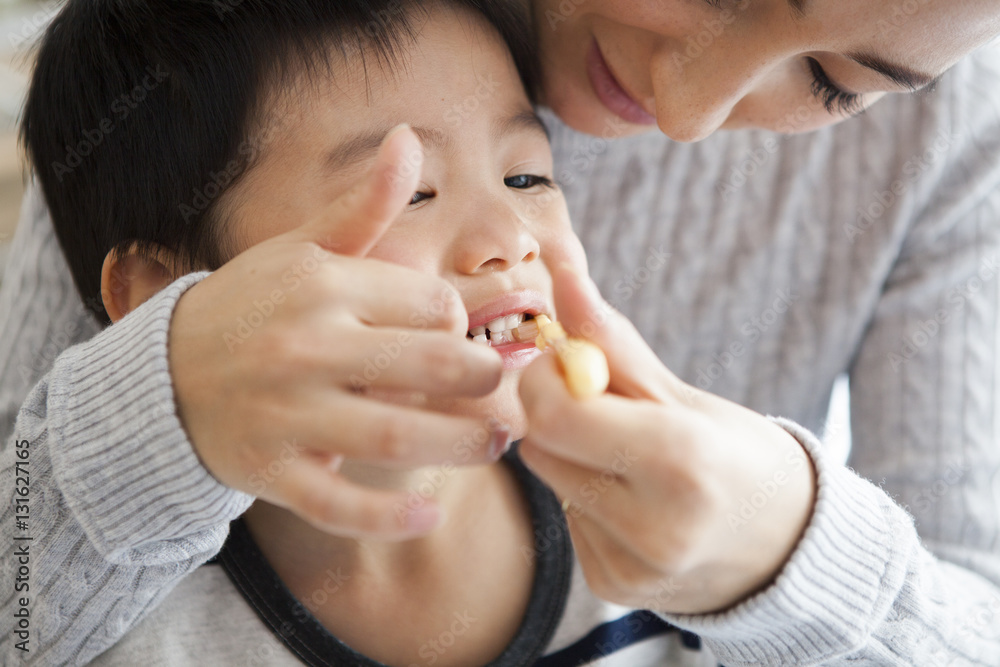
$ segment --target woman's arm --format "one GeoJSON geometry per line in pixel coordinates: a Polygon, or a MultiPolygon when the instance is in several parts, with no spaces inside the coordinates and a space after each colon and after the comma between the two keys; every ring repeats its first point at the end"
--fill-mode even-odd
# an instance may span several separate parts
{"type": "Polygon", "coordinates": [[[18,411],[31,389],[49,370],[59,354],[69,347],[92,337],[99,331],[99,324],[86,310],[76,291],[64,257],[58,243],[39,186],[31,180],[26,192],[16,233],[10,251],[0,290],[0,411],[0,445],[6,443],[13,430],[18,411]]]}
{"type": "MultiPolygon", "coordinates": [[[[351,383],[383,339],[405,333],[410,347],[370,385],[460,395],[486,393],[496,385],[500,363],[493,353],[465,342],[467,319],[460,301],[433,298],[455,293],[448,284],[394,265],[329,252],[328,247],[362,247],[378,235],[410,198],[417,172],[397,173],[399,159],[413,157],[413,133],[396,133],[396,139],[370,174],[318,219],[248,250],[209,276],[187,276],[86,343],[61,351],[69,341],[55,341],[52,370],[21,407],[14,435],[6,440],[0,471],[10,482],[0,535],[4,540],[3,580],[13,589],[18,575],[17,536],[30,536],[32,580],[28,598],[35,653],[27,656],[42,663],[83,661],[107,648],[180,578],[221,546],[227,523],[248,506],[251,492],[288,507],[331,530],[400,540],[431,529],[436,515],[432,501],[405,513],[407,496],[353,485],[326,467],[325,451],[356,457],[475,463],[498,457],[507,438],[502,429],[486,430],[479,421],[368,400],[351,383]],[[268,298],[281,291],[281,306],[235,351],[226,348],[226,335],[256,299],[268,298]],[[16,484],[26,465],[17,456],[29,453],[29,533],[20,533],[16,484]],[[289,285],[282,278],[310,257],[312,272],[289,285]],[[328,341],[360,340],[353,355],[332,349],[328,341]],[[329,429],[330,419],[350,421],[353,429],[329,429]],[[391,284],[395,301],[385,304],[385,290],[370,286],[391,284]],[[431,310],[417,327],[410,317],[431,310]],[[306,399],[319,402],[303,410],[306,399]]],[[[26,261],[16,264],[3,286],[7,308],[30,317],[67,299],[81,308],[68,279],[47,268],[57,249],[48,233],[33,234],[32,224],[48,224],[42,215],[19,231],[39,241],[20,246],[43,270],[26,261]]],[[[17,328],[14,335],[57,339],[61,320],[40,315],[35,329],[17,328]]],[[[21,595],[3,599],[5,622],[13,623],[21,595]]],[[[4,374],[11,406],[18,400],[21,379],[4,374]]],[[[37,342],[17,345],[8,365],[39,349],[37,342]]],[[[5,631],[0,655],[22,657],[5,631]]]]}
{"type": "MultiPolygon", "coordinates": [[[[701,635],[726,665],[761,664],[1000,665],[1000,384],[1000,159],[972,180],[967,171],[952,172],[940,185],[934,205],[920,217],[888,281],[851,370],[852,470],[826,459],[818,441],[803,429],[785,424],[811,452],[818,469],[818,500],[810,527],[771,588],[723,614],[670,618],[675,623],[701,635]]],[[[967,137],[987,154],[1000,155],[1000,134],[967,137]]]]}
{"type": "MultiPolygon", "coordinates": [[[[788,140],[788,151],[770,159],[732,207],[745,215],[711,224],[681,208],[680,222],[668,237],[681,258],[671,265],[692,271],[664,271],[663,285],[682,287],[652,296],[670,306],[644,317],[672,317],[674,338],[660,348],[680,367],[690,352],[702,357],[686,367],[692,384],[713,350],[724,353],[735,340],[744,346],[724,360],[711,388],[763,404],[774,394],[769,411],[782,415],[782,404],[815,423],[826,381],[851,358],[855,429],[853,471],[826,456],[816,438],[790,422],[779,422],[810,454],[816,470],[816,501],[802,537],[759,592],[748,591],[720,613],[670,615],[670,621],[701,635],[723,664],[1000,664],[1000,523],[997,492],[999,430],[996,425],[1000,299],[988,263],[1000,254],[1000,97],[1000,64],[988,54],[945,79],[938,92],[878,110],[857,130],[817,135],[815,142],[788,140]],[[787,203],[793,226],[791,239],[773,247],[796,252],[752,255],[777,268],[772,273],[698,277],[699,246],[683,243],[704,227],[717,233],[711,240],[747,239],[751,249],[768,246],[770,228],[753,224],[765,204],[768,220],[787,203]],[[738,327],[750,313],[737,313],[743,302],[779,287],[798,291],[788,316],[766,322],[772,337],[746,351],[751,338],[738,327]],[[700,351],[676,331],[700,331],[709,340],[700,351]],[[734,314],[735,328],[713,314],[724,307],[734,314]],[[832,184],[841,206],[832,206],[821,185],[832,184]],[[737,297],[711,302],[721,284],[737,297]],[[779,337],[785,325],[805,333],[779,337]],[[796,167],[780,176],[783,157],[796,167]],[[981,286],[973,279],[981,269],[988,278],[981,286]],[[684,309],[698,295],[698,312],[684,309]],[[919,350],[903,350],[907,339],[919,350]]],[[[729,508],[699,523],[732,521],[733,536],[769,526],[777,532],[776,506],[787,504],[791,464],[761,476],[745,452],[756,440],[733,430],[730,455],[759,487],[733,494],[741,477],[696,474],[718,460],[708,456],[716,442],[691,439],[688,456],[676,460],[674,473],[633,492],[663,456],[641,452],[649,440],[668,453],[680,442],[674,426],[689,412],[681,390],[662,416],[666,427],[637,429],[639,418],[595,424],[598,408],[553,400],[558,383],[547,389],[539,373],[526,398],[534,436],[552,454],[579,464],[594,438],[631,447],[639,460],[597,499],[569,512],[571,528],[589,513],[606,515],[605,532],[591,530],[585,545],[593,557],[588,578],[617,599],[681,612],[688,599],[703,598],[721,578],[692,578],[692,567],[706,561],[699,549],[708,543],[681,521],[727,496],[729,508]],[[699,488],[689,481],[703,481],[705,503],[654,504],[679,486],[699,488]],[[682,538],[673,553],[656,548],[671,536],[682,538]],[[564,438],[559,432],[575,427],[584,435],[564,438]],[[741,497],[761,505],[741,508],[741,497]],[[609,505],[628,501],[617,514],[609,505]]],[[[580,483],[602,472],[596,465],[575,475],[571,466],[521,450],[545,480],[572,500],[580,483]]],[[[655,382],[655,364],[636,363],[626,380],[655,382]]],[[[618,193],[609,185],[586,202],[594,207],[618,193]]],[[[627,192],[641,191],[648,183],[635,168],[627,192]]],[[[660,173],[681,173],[675,160],[663,159],[660,173]]],[[[604,271],[604,276],[630,275],[628,264],[604,271]]],[[[734,560],[750,550],[732,539],[734,560]]],[[[601,162],[594,172],[618,173],[601,162]]],[[[669,157],[694,153],[669,149],[669,157]]],[[[660,407],[636,402],[650,413],[660,407]]]]}
{"type": "Polygon", "coordinates": [[[171,392],[167,360],[167,336],[172,309],[179,296],[203,275],[183,277],[115,326],[60,356],[47,376],[31,392],[19,414],[14,433],[0,454],[0,486],[4,491],[0,530],[4,546],[0,578],[8,592],[0,612],[0,661],[4,664],[84,664],[119,639],[185,575],[221,548],[231,520],[248,508],[252,497],[221,485],[201,466],[178,421],[171,392]]]}

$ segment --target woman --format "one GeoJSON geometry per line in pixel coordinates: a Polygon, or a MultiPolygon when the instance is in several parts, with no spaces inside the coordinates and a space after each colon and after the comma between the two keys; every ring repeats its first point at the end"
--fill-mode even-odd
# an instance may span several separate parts
{"type": "MultiPolygon", "coordinates": [[[[559,316],[610,352],[615,394],[590,404],[572,403],[543,359],[521,383],[532,432],[521,456],[562,498],[590,587],[607,599],[666,612],[674,623],[698,633],[725,664],[792,664],[863,660],[876,664],[998,663],[1000,605],[997,425],[996,274],[1000,64],[989,48],[942,75],[936,91],[882,100],[861,118],[790,139],[779,134],[829,126],[888,93],[923,87],[1000,30],[1000,13],[987,2],[916,1],[893,6],[831,2],[649,3],[535,4],[549,106],[566,122],[553,130],[560,179],[600,288],[641,330],[666,369],[570,269],[563,280],[559,316]],[[852,373],[852,471],[825,457],[807,431],[785,421],[783,431],[761,415],[779,414],[815,431],[821,424],[834,376],[852,373]],[[641,460],[602,483],[617,454],[641,460]],[[654,122],[666,136],[621,137],[649,130],[654,122]],[[801,465],[797,441],[810,453],[812,466],[801,465]],[[649,442],[637,451],[621,451],[622,442],[649,442]]],[[[220,312],[218,295],[246,282],[250,271],[224,267],[182,295],[153,303],[131,329],[118,330],[114,346],[159,332],[157,348],[144,359],[111,359],[99,353],[110,331],[58,357],[49,381],[62,451],[52,451],[54,474],[77,495],[80,522],[91,504],[115,495],[116,478],[92,484],[103,463],[87,458],[86,441],[111,436],[123,442],[122,460],[182,452],[193,461],[190,478],[178,480],[198,512],[240,514],[252,492],[336,531],[395,538],[421,533],[438,521],[433,504],[352,487],[333,476],[309,496],[300,492],[309,474],[283,434],[312,432],[306,447],[336,455],[447,463],[454,444],[480,426],[419,411],[419,393],[471,395],[491,390],[497,362],[452,334],[468,322],[445,285],[350,257],[368,275],[364,289],[333,280],[337,268],[269,264],[265,245],[241,266],[276,284],[291,269],[303,287],[287,307],[253,319],[244,303],[220,312]],[[356,397],[368,388],[415,392],[414,407],[405,411],[356,397]],[[303,353],[287,343],[318,326],[341,349],[303,353]],[[95,378],[127,375],[120,395],[88,395],[95,378]],[[405,354],[386,346],[394,336],[372,327],[413,327],[405,354]],[[289,412],[296,394],[324,397],[306,414],[289,412]],[[172,389],[185,430],[162,402],[172,389]]],[[[4,281],[5,339],[16,344],[4,361],[5,400],[16,406],[56,351],[96,333],[79,311],[40,210],[20,227],[14,263],[4,281]]],[[[386,223],[375,178],[332,209],[332,224],[359,231],[342,253],[364,255],[386,223]]],[[[142,514],[87,529],[108,559],[141,557],[142,514]]],[[[181,565],[192,567],[219,548],[225,535],[206,526],[181,565]]],[[[70,655],[93,655],[107,646],[93,637],[87,646],[61,647],[70,655]]],[[[497,455],[501,438],[480,438],[480,461],[497,455]]],[[[458,121],[489,96],[454,111],[458,121]]]]}

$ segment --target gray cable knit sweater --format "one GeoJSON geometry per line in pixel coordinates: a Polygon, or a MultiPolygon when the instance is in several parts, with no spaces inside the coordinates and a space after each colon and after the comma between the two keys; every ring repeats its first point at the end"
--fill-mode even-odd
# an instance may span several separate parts
{"type": "MultiPolygon", "coordinates": [[[[679,145],[655,134],[613,142],[579,135],[553,122],[557,172],[603,293],[632,319],[668,366],[686,380],[763,413],[790,418],[813,432],[821,427],[835,376],[850,373],[852,454],[847,467],[828,460],[808,434],[798,433],[820,468],[818,501],[809,529],[775,584],[724,614],[667,618],[700,636],[708,649],[727,666],[768,664],[1000,665],[1000,227],[1000,50],[992,46],[959,64],[931,94],[888,97],[862,117],[822,131],[788,138],[755,131],[723,132],[695,145],[679,145]]],[[[0,430],[6,437],[0,465],[4,505],[0,513],[0,663],[82,664],[117,642],[223,543],[229,521],[245,510],[251,498],[221,486],[200,466],[176,418],[166,358],[168,322],[176,298],[200,276],[184,278],[103,333],[82,312],[44,210],[34,201],[25,210],[0,296],[0,430]],[[19,609],[31,613],[31,654],[16,649],[19,609]],[[23,544],[30,544],[30,592],[15,592],[23,544]],[[26,498],[20,495],[20,475],[31,476],[26,498]],[[17,514],[28,514],[26,531],[16,527],[17,514]]]]}

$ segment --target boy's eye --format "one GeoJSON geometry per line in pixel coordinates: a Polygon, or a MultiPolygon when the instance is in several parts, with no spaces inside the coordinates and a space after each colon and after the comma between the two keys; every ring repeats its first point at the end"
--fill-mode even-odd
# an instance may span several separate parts
{"type": "Polygon", "coordinates": [[[418,192],[420,191],[414,193],[408,205],[413,205],[421,202],[428,199],[432,198],[435,194],[428,192],[418,192]]]}
{"type": "Polygon", "coordinates": [[[527,174],[521,174],[504,179],[504,184],[508,187],[519,189],[528,189],[536,186],[553,187],[552,179],[542,176],[527,174]]]}

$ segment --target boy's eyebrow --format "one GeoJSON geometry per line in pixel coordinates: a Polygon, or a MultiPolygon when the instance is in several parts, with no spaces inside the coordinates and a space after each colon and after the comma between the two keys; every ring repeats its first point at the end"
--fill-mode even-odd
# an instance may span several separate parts
{"type": "MultiPolygon", "coordinates": [[[[347,166],[368,157],[378,149],[382,141],[392,128],[376,129],[353,136],[333,148],[327,155],[327,164],[334,168],[347,166]]],[[[495,125],[492,139],[496,141],[511,133],[522,130],[538,131],[549,138],[548,130],[538,115],[533,110],[524,110],[499,120],[495,125]]],[[[411,126],[425,148],[445,148],[451,144],[449,137],[439,129],[433,129],[420,126],[411,126]]]]}
{"type": "MultiPolygon", "coordinates": [[[[392,128],[376,129],[353,136],[333,148],[327,155],[327,163],[333,167],[343,167],[368,157],[378,149],[385,137],[392,128]]],[[[418,126],[411,126],[412,130],[416,133],[424,147],[439,147],[448,142],[442,132],[418,126]]]]}
{"type": "Polygon", "coordinates": [[[494,140],[498,141],[504,136],[519,130],[525,130],[540,131],[549,141],[550,137],[548,129],[534,110],[524,110],[499,121],[494,130],[494,140]]]}

